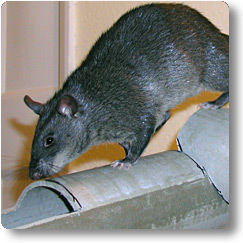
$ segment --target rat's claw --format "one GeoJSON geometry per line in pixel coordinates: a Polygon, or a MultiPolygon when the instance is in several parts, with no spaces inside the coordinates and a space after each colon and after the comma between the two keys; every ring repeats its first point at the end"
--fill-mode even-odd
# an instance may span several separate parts
{"type": "Polygon", "coordinates": [[[119,163],[121,164],[117,167],[120,169],[124,169],[123,168],[127,170],[130,169],[131,165],[130,163],[119,163]]]}
{"type": "Polygon", "coordinates": [[[200,104],[199,103],[198,108],[200,108],[208,110],[215,110],[219,108],[219,107],[212,102],[205,102],[200,104]]]}
{"type": "Polygon", "coordinates": [[[115,168],[116,167],[121,163],[118,161],[114,161],[111,165],[111,167],[115,168]]]}
{"type": "Polygon", "coordinates": [[[114,167],[118,167],[119,169],[123,169],[123,168],[127,170],[131,167],[131,163],[125,163],[120,161],[116,161],[112,163],[111,166],[114,167]]]}

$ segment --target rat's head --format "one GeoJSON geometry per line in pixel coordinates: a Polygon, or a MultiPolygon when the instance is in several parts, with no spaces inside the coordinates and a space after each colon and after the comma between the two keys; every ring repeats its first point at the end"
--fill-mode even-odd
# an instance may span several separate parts
{"type": "Polygon", "coordinates": [[[46,103],[45,105],[32,100],[29,96],[25,96],[24,100],[27,106],[40,116],[36,129],[32,145],[31,158],[29,169],[29,174],[30,178],[35,180],[50,176],[60,171],[63,167],[81,154],[87,146],[89,138],[87,131],[84,127],[84,111],[75,98],[69,95],[65,95],[61,97],[53,99],[46,103]]]}

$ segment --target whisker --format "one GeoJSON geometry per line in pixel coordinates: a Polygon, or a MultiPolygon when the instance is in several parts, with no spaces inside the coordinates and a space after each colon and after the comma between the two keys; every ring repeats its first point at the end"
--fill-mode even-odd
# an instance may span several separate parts
{"type": "Polygon", "coordinates": [[[49,178],[52,178],[62,176],[68,173],[68,172],[67,168],[60,167],[56,165],[49,165],[50,170],[52,173],[50,174],[54,174],[49,178]]]}
{"type": "Polygon", "coordinates": [[[1,158],[2,161],[6,161],[19,162],[23,162],[28,163],[29,159],[30,158],[16,156],[12,156],[2,155],[1,158]]]}

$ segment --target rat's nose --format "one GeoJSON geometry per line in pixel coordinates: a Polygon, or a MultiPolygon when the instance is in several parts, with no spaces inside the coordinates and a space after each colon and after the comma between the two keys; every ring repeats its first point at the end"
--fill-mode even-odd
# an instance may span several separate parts
{"type": "Polygon", "coordinates": [[[42,159],[38,160],[32,158],[31,162],[30,160],[29,169],[29,176],[32,180],[36,180],[41,179],[47,176],[45,176],[43,170],[44,162],[42,159]]]}
{"type": "Polygon", "coordinates": [[[32,180],[36,180],[41,179],[42,176],[41,176],[40,172],[34,171],[35,172],[31,172],[30,171],[29,176],[32,180]]]}

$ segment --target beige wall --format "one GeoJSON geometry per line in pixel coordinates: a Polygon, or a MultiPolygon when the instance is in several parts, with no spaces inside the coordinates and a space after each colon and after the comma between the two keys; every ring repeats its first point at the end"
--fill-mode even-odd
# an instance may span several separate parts
{"type": "MultiPolygon", "coordinates": [[[[83,1],[80,1],[75,3],[76,35],[76,63],[78,66],[85,57],[92,46],[102,33],[112,26],[117,19],[131,8],[147,3],[151,3],[153,1],[102,1],[98,2],[92,1],[87,2],[83,1]]],[[[188,1],[184,1],[180,2],[183,3],[194,8],[200,12],[205,16],[215,25],[223,32],[227,34],[229,33],[229,21],[228,6],[224,2],[214,1],[196,1],[192,2],[188,1]]]]}
{"type": "MultiPolygon", "coordinates": [[[[76,41],[76,65],[79,65],[102,32],[106,30],[123,14],[128,10],[136,6],[146,3],[146,2],[133,1],[129,2],[114,2],[110,1],[102,2],[94,2],[76,2],[75,7],[75,17],[76,33],[75,37],[76,41]]],[[[178,106],[172,110],[172,116],[162,129],[154,136],[143,154],[146,155],[163,151],[177,149],[176,142],[176,137],[180,129],[186,121],[197,109],[199,103],[217,98],[219,94],[213,94],[209,92],[205,92],[197,97],[189,100],[178,106]]],[[[111,145],[107,144],[92,149],[81,157],[76,164],[74,163],[70,165],[74,170],[85,169],[103,164],[109,163],[116,159],[124,157],[123,150],[117,145],[111,145]]],[[[198,10],[210,20],[223,32],[227,34],[229,33],[229,17],[228,6],[223,2],[196,2],[182,2],[198,10]]]]}
{"type": "Polygon", "coordinates": [[[38,116],[25,105],[22,98],[27,94],[37,101],[44,102],[53,95],[58,86],[58,63],[58,3],[49,1],[45,2],[20,2],[22,1],[14,2],[8,1],[3,4],[1,8],[2,14],[2,43],[2,74],[1,85],[2,89],[1,104],[1,145],[2,195],[2,208],[6,208],[14,203],[25,186],[31,182],[28,176],[28,166],[30,155],[32,141],[38,116]]]}

